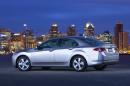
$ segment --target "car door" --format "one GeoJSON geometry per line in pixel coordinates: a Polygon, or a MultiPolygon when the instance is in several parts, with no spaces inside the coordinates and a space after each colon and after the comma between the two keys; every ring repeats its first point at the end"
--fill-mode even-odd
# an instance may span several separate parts
{"type": "Polygon", "coordinates": [[[71,39],[63,38],[61,40],[60,38],[58,42],[59,48],[58,48],[52,52],[54,52],[54,54],[55,62],[59,65],[64,65],[68,62],[75,47],[78,46],[78,43],[75,41],[71,39]]]}
{"type": "Polygon", "coordinates": [[[38,46],[36,51],[31,53],[32,59],[33,64],[36,65],[40,65],[41,67],[41,65],[45,66],[48,65],[52,65],[54,61],[54,55],[53,51],[57,46],[57,40],[55,39],[51,40],[50,40],[46,42],[41,44],[41,45],[38,46]]]}

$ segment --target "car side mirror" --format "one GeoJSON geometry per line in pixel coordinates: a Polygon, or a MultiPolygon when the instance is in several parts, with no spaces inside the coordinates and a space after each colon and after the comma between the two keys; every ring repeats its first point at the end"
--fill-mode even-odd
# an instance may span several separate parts
{"type": "Polygon", "coordinates": [[[38,45],[36,48],[39,50],[44,49],[42,47],[38,45]]]}

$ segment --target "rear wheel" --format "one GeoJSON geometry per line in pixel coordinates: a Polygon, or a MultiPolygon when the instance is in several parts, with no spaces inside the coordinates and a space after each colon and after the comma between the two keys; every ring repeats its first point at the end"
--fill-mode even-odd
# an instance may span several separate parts
{"type": "Polygon", "coordinates": [[[108,65],[98,65],[94,67],[95,69],[100,71],[104,70],[107,66],[108,65]]]}
{"type": "Polygon", "coordinates": [[[87,67],[87,63],[85,59],[81,56],[76,56],[76,57],[72,59],[71,65],[75,71],[85,71],[85,70],[87,67]]]}
{"type": "Polygon", "coordinates": [[[17,61],[17,68],[21,71],[27,71],[31,69],[31,64],[29,59],[25,56],[21,56],[17,61]]]}

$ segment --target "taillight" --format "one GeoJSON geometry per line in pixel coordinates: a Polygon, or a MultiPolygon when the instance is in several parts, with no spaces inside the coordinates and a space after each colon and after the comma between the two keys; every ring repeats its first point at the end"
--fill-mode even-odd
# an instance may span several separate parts
{"type": "Polygon", "coordinates": [[[96,48],[93,50],[101,52],[105,51],[105,48],[96,48]]]}

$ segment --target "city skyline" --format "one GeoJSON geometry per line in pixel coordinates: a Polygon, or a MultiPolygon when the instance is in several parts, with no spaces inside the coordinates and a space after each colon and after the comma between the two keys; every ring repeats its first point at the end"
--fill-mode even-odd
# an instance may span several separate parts
{"type": "Polygon", "coordinates": [[[38,30],[40,34],[47,33],[49,28],[52,23],[57,23],[59,26],[59,30],[63,32],[65,32],[67,27],[71,24],[75,24],[78,32],[83,32],[84,24],[85,26],[86,22],[91,22],[93,23],[95,27],[95,31],[97,34],[101,32],[103,29],[103,31],[108,30],[111,32],[113,32],[113,28],[116,22],[121,20],[124,25],[124,30],[128,32],[130,32],[129,27],[130,19],[129,21],[130,15],[130,9],[129,11],[130,6],[129,5],[130,1],[126,0],[101,0],[95,1],[97,0],[73,0],[69,1],[65,0],[57,0],[53,1],[49,0],[36,0],[38,1],[32,0],[24,0],[20,1],[14,0],[9,1],[7,0],[3,0],[5,1],[0,1],[0,12],[1,10],[0,19],[0,27],[4,27],[11,28],[12,31],[20,32],[18,31],[23,29],[23,24],[25,23],[29,26],[34,27],[32,28],[35,32],[36,31],[38,30]]]}
{"type": "Polygon", "coordinates": [[[111,44],[111,43],[116,45],[119,52],[122,53],[127,53],[130,48],[129,41],[128,43],[129,33],[125,31],[123,27],[123,23],[119,22],[116,23],[114,30],[114,34],[112,36],[111,32],[107,31],[103,31],[103,33],[97,34],[95,32],[95,27],[92,23],[88,22],[85,26],[84,29],[84,33],[80,34],[76,34],[78,33],[76,29],[74,24],[70,25],[66,30],[67,31],[63,33],[59,31],[59,29],[58,24],[55,23],[51,25],[49,30],[48,33],[49,34],[42,34],[39,36],[36,35],[36,33],[34,33],[32,29],[25,24],[23,25],[24,27],[24,31],[19,31],[18,33],[14,32],[14,34],[11,30],[4,28],[0,28],[0,44],[1,50],[3,50],[4,51],[0,53],[2,53],[9,54],[7,53],[15,52],[21,50],[30,48],[34,48],[41,43],[53,38],[56,38],[70,36],[81,36],[85,38],[94,38],[103,42],[107,44],[111,44]]]}
{"type": "Polygon", "coordinates": [[[30,26],[27,24],[23,24],[21,25],[21,29],[18,30],[18,31],[11,29],[13,28],[8,27],[4,26],[6,27],[1,27],[0,25],[0,29],[6,29],[12,32],[13,33],[18,33],[23,31],[27,29],[29,29],[33,31],[36,36],[43,35],[43,34],[47,35],[50,29],[53,24],[56,24],[59,32],[62,33],[66,33],[68,28],[72,25],[74,25],[75,28],[77,32],[77,35],[83,34],[84,32],[84,30],[86,26],[86,24],[91,23],[93,26],[95,31],[95,35],[97,35],[103,33],[105,31],[110,31],[108,32],[112,33],[113,37],[114,35],[114,31],[115,25],[119,23],[123,24],[123,27],[124,31],[128,32],[128,33],[130,32],[126,31],[125,27],[124,29],[125,25],[125,24],[120,21],[117,21],[113,27],[112,31],[109,29],[104,30],[100,31],[97,32],[98,29],[94,27],[97,27],[91,22],[87,22],[81,27],[83,27],[82,30],[79,31],[76,25],[73,23],[69,25],[64,27],[65,30],[63,32],[60,27],[62,26],[56,23],[49,24],[51,25],[47,27],[50,27],[46,29],[48,31],[46,32],[37,32],[39,31],[36,27],[34,30],[34,27],[30,26]]]}

